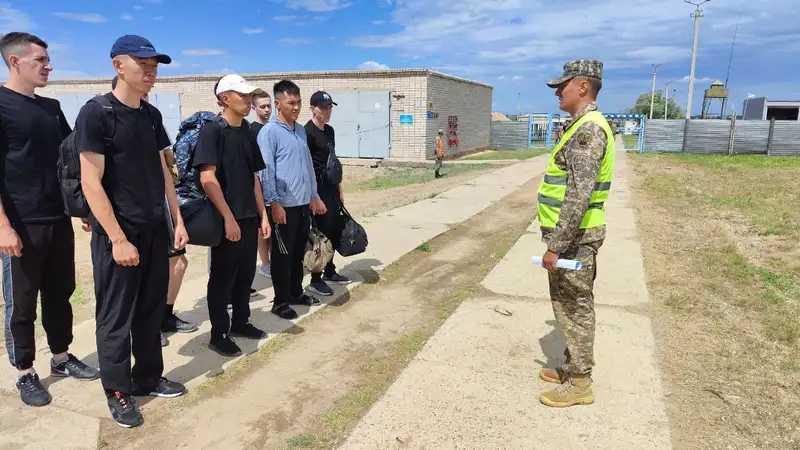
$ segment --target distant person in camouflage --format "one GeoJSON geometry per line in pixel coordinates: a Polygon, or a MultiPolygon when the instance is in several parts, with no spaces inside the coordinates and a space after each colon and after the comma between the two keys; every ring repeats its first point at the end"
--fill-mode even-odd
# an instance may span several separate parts
{"type": "Polygon", "coordinates": [[[443,159],[445,155],[443,136],[444,134],[444,130],[439,128],[437,137],[435,139],[435,157],[436,157],[434,169],[435,169],[435,178],[442,178],[439,172],[441,168],[443,159]]]}
{"type": "Polygon", "coordinates": [[[541,223],[542,239],[548,246],[543,258],[543,267],[548,270],[550,293],[554,314],[566,339],[565,362],[561,367],[541,369],[540,378],[561,385],[553,390],[542,394],[539,400],[547,406],[562,407],[594,403],[591,374],[594,363],[595,318],[593,289],[597,268],[597,255],[606,235],[605,206],[609,193],[613,173],[615,149],[613,134],[608,122],[598,110],[595,102],[602,85],[602,62],[594,60],[579,60],[565,63],[563,76],[547,83],[549,87],[555,88],[561,110],[569,112],[573,120],[554,149],[538,194],[538,219],[541,223]],[[578,270],[564,270],[556,267],[558,258],[579,260],[583,267],[578,270]]]}

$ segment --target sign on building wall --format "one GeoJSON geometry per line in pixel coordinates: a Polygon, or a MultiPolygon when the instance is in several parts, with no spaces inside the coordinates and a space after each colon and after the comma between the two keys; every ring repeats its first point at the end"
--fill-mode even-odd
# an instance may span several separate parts
{"type": "Polygon", "coordinates": [[[401,114],[400,117],[400,124],[404,124],[408,125],[413,124],[413,115],[409,114],[401,114]]]}

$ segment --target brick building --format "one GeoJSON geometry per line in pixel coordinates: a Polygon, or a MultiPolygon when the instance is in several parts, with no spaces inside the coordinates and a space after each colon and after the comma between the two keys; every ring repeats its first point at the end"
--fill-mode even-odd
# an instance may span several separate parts
{"type": "MultiPolygon", "coordinates": [[[[451,156],[489,148],[490,140],[492,86],[421,69],[402,69],[398,70],[245,74],[245,79],[271,93],[273,83],[281,79],[290,79],[300,86],[304,104],[299,121],[304,124],[311,116],[307,101],[315,90],[328,91],[338,104],[330,124],[336,129],[338,154],[342,157],[387,158],[418,160],[433,159],[433,141],[439,128],[446,130],[446,155],[451,156]]],[[[200,110],[219,111],[212,90],[220,75],[161,76],[149,97],[163,114],[168,133],[174,140],[181,120],[200,110]]],[[[52,80],[46,88],[39,90],[40,95],[58,98],[69,121],[73,123],[81,106],[92,96],[110,91],[110,78],[102,79],[52,80]]]]}

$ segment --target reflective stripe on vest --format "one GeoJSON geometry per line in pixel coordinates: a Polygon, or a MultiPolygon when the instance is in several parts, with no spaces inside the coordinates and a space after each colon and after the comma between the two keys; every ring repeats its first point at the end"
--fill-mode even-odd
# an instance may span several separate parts
{"type": "Polygon", "coordinates": [[[606,133],[607,141],[605,154],[592,192],[587,210],[580,225],[582,229],[605,225],[605,203],[608,199],[610,189],[613,176],[615,146],[613,133],[607,121],[599,111],[593,111],[586,114],[579,119],[568,129],[551,154],[546,171],[538,192],[538,219],[543,227],[554,228],[558,221],[566,190],[568,178],[568,173],[560,169],[555,163],[555,156],[583,124],[589,121],[597,123],[606,133]]]}

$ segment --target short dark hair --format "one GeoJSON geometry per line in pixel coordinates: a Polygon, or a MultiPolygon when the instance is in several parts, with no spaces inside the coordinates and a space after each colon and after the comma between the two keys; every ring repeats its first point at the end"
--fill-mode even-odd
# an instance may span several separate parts
{"type": "Polygon", "coordinates": [[[30,44],[34,44],[46,49],[49,47],[46,42],[37,36],[26,32],[11,32],[4,34],[0,40],[0,52],[7,66],[10,66],[9,59],[12,54],[12,52],[17,51],[22,47],[30,44]]]}
{"type": "Polygon", "coordinates": [[[597,97],[602,87],[602,81],[598,79],[594,78],[587,78],[587,80],[589,84],[590,90],[595,98],[596,97],[597,97]]]}
{"type": "Polygon", "coordinates": [[[296,84],[289,80],[284,79],[274,84],[273,91],[274,95],[276,96],[280,93],[292,95],[300,95],[300,89],[296,84]]]}
{"type": "Polygon", "coordinates": [[[258,99],[271,98],[270,94],[262,89],[258,88],[251,93],[251,101],[254,106],[256,102],[258,99]]]}
{"type": "Polygon", "coordinates": [[[118,76],[114,76],[114,77],[111,82],[111,89],[113,90],[116,88],[118,80],[118,76]]]}

